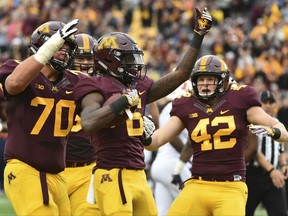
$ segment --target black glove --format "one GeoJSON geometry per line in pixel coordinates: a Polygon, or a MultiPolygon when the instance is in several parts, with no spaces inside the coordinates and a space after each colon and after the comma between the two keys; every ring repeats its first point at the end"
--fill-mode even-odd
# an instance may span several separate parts
{"type": "Polygon", "coordinates": [[[207,9],[208,8],[204,8],[202,14],[198,8],[195,8],[196,14],[196,21],[194,29],[195,32],[200,35],[203,36],[209,32],[211,27],[212,27],[212,18],[207,9]]]}
{"type": "Polygon", "coordinates": [[[174,174],[176,175],[172,175],[172,179],[171,183],[177,186],[179,186],[179,188],[180,188],[182,181],[181,176],[178,174],[174,174]]]}

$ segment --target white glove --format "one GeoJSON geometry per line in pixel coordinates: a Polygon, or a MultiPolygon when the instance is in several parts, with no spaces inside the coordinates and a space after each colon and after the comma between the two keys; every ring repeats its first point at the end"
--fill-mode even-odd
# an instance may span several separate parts
{"type": "Polygon", "coordinates": [[[79,20],[77,19],[75,19],[67,24],[61,29],[56,32],[58,33],[53,34],[39,49],[35,55],[34,53],[34,58],[39,62],[44,65],[50,60],[53,56],[63,45],[65,41],[64,39],[67,37],[68,37],[77,31],[77,29],[73,27],[78,24],[79,20]]]}
{"type": "Polygon", "coordinates": [[[138,93],[136,89],[131,90],[133,91],[129,91],[123,94],[123,97],[124,95],[127,99],[129,106],[129,107],[133,107],[138,105],[140,101],[140,99],[138,93]]]}
{"type": "Polygon", "coordinates": [[[251,124],[247,127],[249,127],[250,132],[258,136],[268,136],[273,137],[275,135],[275,131],[273,127],[261,125],[255,125],[251,124]]]}
{"type": "Polygon", "coordinates": [[[154,122],[152,120],[152,116],[150,115],[148,116],[143,116],[144,125],[143,138],[144,139],[146,140],[150,138],[155,130],[156,128],[154,122]]]}
{"type": "Polygon", "coordinates": [[[60,34],[60,36],[64,39],[70,36],[78,31],[78,29],[77,28],[73,28],[79,23],[79,19],[75,19],[71,21],[65,25],[62,29],[58,30],[60,34]]]}

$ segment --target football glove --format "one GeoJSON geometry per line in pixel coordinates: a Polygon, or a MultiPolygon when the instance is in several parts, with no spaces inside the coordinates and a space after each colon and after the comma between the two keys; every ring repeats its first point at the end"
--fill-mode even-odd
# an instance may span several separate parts
{"type": "Polygon", "coordinates": [[[61,38],[65,39],[66,38],[77,32],[78,30],[77,28],[73,28],[79,23],[79,19],[75,19],[66,24],[63,28],[59,30],[59,35],[60,33],[61,38]]]}
{"type": "Polygon", "coordinates": [[[195,32],[200,35],[203,36],[209,32],[212,26],[212,18],[208,11],[206,7],[205,7],[202,13],[202,15],[198,8],[195,8],[196,16],[194,31],[195,32]]]}
{"type": "Polygon", "coordinates": [[[147,139],[151,138],[152,135],[156,128],[154,122],[152,120],[152,116],[150,115],[146,116],[143,116],[144,125],[143,138],[143,139],[147,140],[147,139]]]}
{"type": "Polygon", "coordinates": [[[281,135],[281,131],[277,128],[273,128],[272,126],[256,125],[250,124],[248,127],[251,132],[252,133],[258,136],[269,136],[273,138],[274,139],[279,139],[281,135]]]}
{"type": "Polygon", "coordinates": [[[65,38],[68,37],[77,31],[76,27],[75,29],[74,27],[78,24],[79,20],[77,19],[75,19],[67,24],[61,29],[58,30],[57,33],[54,34],[41,46],[34,56],[35,59],[39,62],[44,65],[52,58],[55,53],[56,52],[62,47],[65,41],[65,38]]]}
{"type": "Polygon", "coordinates": [[[181,186],[182,180],[180,175],[178,174],[174,174],[176,175],[172,175],[172,179],[171,183],[179,187],[181,186]]]}
{"type": "Polygon", "coordinates": [[[136,89],[131,90],[133,91],[128,91],[122,95],[125,96],[128,102],[129,106],[127,108],[133,107],[138,105],[140,101],[140,98],[136,89]]]}

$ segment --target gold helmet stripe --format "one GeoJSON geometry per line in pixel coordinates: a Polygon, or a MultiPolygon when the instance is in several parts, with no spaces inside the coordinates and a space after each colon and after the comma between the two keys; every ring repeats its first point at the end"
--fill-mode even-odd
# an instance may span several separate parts
{"type": "Polygon", "coordinates": [[[221,66],[221,71],[227,71],[228,69],[228,68],[225,62],[221,59],[220,58],[221,66]]]}
{"type": "Polygon", "coordinates": [[[83,48],[84,52],[89,52],[90,50],[89,38],[88,35],[82,35],[83,44],[83,48]]]}
{"type": "Polygon", "coordinates": [[[201,72],[205,72],[206,70],[207,62],[210,56],[208,55],[203,57],[202,57],[200,62],[199,65],[199,70],[197,71],[201,72]]]}

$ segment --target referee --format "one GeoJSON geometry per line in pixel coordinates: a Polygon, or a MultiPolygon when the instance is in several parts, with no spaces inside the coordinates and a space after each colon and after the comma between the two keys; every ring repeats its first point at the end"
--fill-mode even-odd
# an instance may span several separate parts
{"type": "MultiPolygon", "coordinates": [[[[270,136],[264,136],[262,137],[258,137],[258,150],[255,159],[247,163],[247,170],[246,181],[248,188],[248,197],[246,207],[246,216],[253,216],[256,208],[262,202],[269,216],[287,216],[287,208],[285,190],[285,180],[288,176],[288,167],[286,164],[286,157],[283,144],[273,140],[270,136]]],[[[269,91],[265,91],[260,94],[260,98],[263,110],[272,116],[275,116],[276,102],[274,95],[269,91]]]]}

